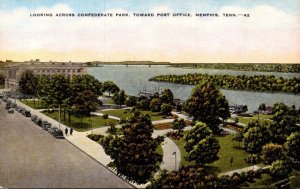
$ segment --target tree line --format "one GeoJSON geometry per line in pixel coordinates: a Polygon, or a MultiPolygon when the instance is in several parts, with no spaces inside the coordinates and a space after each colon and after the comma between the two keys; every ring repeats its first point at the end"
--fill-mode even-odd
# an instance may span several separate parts
{"type": "Polygon", "coordinates": [[[249,71],[253,71],[272,72],[286,72],[299,73],[300,71],[300,64],[249,64],[225,63],[217,63],[219,64],[213,63],[212,63],[190,64],[186,63],[187,64],[172,64],[171,67],[181,67],[194,68],[213,69],[227,69],[234,70],[249,71]]]}
{"type": "Polygon", "coordinates": [[[203,80],[207,80],[211,81],[216,85],[224,89],[237,90],[255,91],[270,92],[278,92],[298,94],[300,93],[300,78],[295,77],[291,79],[287,79],[280,77],[278,78],[272,75],[272,76],[261,75],[255,76],[248,76],[242,75],[238,76],[224,75],[213,75],[194,73],[195,74],[173,75],[160,75],[149,79],[150,81],[165,82],[181,84],[196,85],[203,80]]]}
{"type": "Polygon", "coordinates": [[[73,76],[71,80],[60,74],[50,76],[49,75],[35,76],[30,70],[26,70],[28,71],[23,72],[20,78],[18,91],[25,95],[29,95],[42,100],[45,104],[47,109],[52,108],[62,108],[64,115],[64,121],[66,118],[66,111],[69,116],[69,126],[71,121],[70,119],[70,115],[73,114],[78,117],[84,118],[83,116],[89,115],[91,111],[95,111],[101,103],[97,97],[104,92],[112,93],[116,93],[120,90],[118,86],[111,81],[100,82],[91,75],[73,76]]]}

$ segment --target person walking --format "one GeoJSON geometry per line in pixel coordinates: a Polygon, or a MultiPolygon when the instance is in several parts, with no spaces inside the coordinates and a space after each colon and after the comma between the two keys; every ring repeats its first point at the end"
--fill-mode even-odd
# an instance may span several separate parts
{"type": "Polygon", "coordinates": [[[73,128],[71,128],[70,130],[70,134],[71,136],[73,132],[73,128]]]}
{"type": "Polygon", "coordinates": [[[68,128],[66,126],[65,133],[66,137],[68,133],[68,128]]]}

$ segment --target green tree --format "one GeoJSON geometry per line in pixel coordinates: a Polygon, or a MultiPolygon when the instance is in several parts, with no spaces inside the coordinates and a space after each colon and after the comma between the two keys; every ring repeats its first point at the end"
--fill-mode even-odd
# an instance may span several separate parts
{"type": "Polygon", "coordinates": [[[125,101],[125,105],[130,107],[138,105],[137,104],[137,97],[133,96],[129,96],[125,101]]]}
{"type": "Polygon", "coordinates": [[[258,110],[261,111],[265,111],[266,109],[266,105],[263,103],[259,105],[258,110]]]}
{"type": "Polygon", "coordinates": [[[89,116],[91,111],[95,111],[96,110],[98,105],[96,96],[93,92],[89,90],[85,90],[84,92],[78,93],[74,100],[72,107],[72,109],[76,116],[81,118],[81,126],[82,124],[82,120],[83,116],[89,116]]]}
{"type": "Polygon", "coordinates": [[[250,153],[255,154],[260,153],[262,149],[262,147],[270,141],[270,134],[266,125],[265,124],[260,124],[259,122],[255,122],[254,125],[249,128],[245,132],[243,138],[243,146],[246,151],[250,153]]]}
{"type": "Polygon", "coordinates": [[[37,94],[38,98],[45,102],[47,108],[49,108],[50,107],[48,106],[53,104],[53,98],[51,96],[50,92],[51,88],[50,85],[51,79],[49,75],[43,75],[38,77],[37,88],[37,94]]]}
{"type": "Polygon", "coordinates": [[[63,75],[53,75],[52,77],[51,75],[49,86],[49,98],[52,98],[52,100],[55,106],[58,107],[58,106],[63,104],[64,100],[65,100],[70,96],[70,92],[69,85],[70,87],[69,80],[63,75]]]}
{"type": "Polygon", "coordinates": [[[125,104],[126,96],[125,92],[126,91],[122,90],[119,92],[114,94],[113,99],[116,104],[120,106],[121,105],[125,104]]]}
{"type": "Polygon", "coordinates": [[[3,74],[0,74],[0,85],[4,85],[5,83],[5,78],[3,74]]]}
{"type": "Polygon", "coordinates": [[[184,136],[184,141],[185,139],[186,143],[184,147],[187,152],[188,152],[188,157],[187,155],[186,160],[191,161],[195,160],[198,165],[203,165],[207,163],[211,163],[219,159],[217,155],[220,148],[220,146],[218,140],[213,136],[212,132],[205,123],[199,122],[197,122],[190,131],[186,132],[188,133],[184,136]]]}
{"type": "Polygon", "coordinates": [[[235,134],[232,140],[235,141],[239,143],[239,148],[240,146],[240,144],[243,140],[243,133],[241,132],[239,132],[235,134]]]}
{"type": "Polygon", "coordinates": [[[230,116],[228,103],[225,97],[211,82],[205,81],[196,86],[193,90],[191,96],[187,100],[185,104],[185,111],[189,113],[189,114],[193,116],[194,120],[199,121],[206,123],[211,130],[215,133],[219,131],[219,125],[221,122],[220,118],[226,119],[230,116]]]}
{"type": "Polygon", "coordinates": [[[261,154],[262,154],[262,158],[264,163],[269,165],[273,163],[273,162],[277,160],[281,160],[285,159],[285,156],[283,146],[281,145],[270,143],[263,146],[261,154]]]}
{"type": "Polygon", "coordinates": [[[150,104],[150,108],[152,112],[159,112],[161,110],[161,106],[162,104],[159,98],[153,98],[152,100],[151,98],[150,104]]]}
{"type": "Polygon", "coordinates": [[[162,156],[157,153],[156,150],[157,146],[163,141],[163,137],[152,138],[153,128],[149,115],[142,115],[139,113],[133,113],[134,115],[130,116],[126,123],[121,130],[123,135],[116,137],[113,141],[109,142],[111,144],[109,150],[110,150],[109,154],[113,161],[107,166],[114,168],[118,174],[124,176],[128,180],[133,181],[139,184],[146,183],[153,175],[159,168],[158,162],[162,161],[162,156]]]}
{"type": "MultiPolygon", "coordinates": [[[[292,171],[292,168],[290,162],[283,160],[278,160],[274,162],[273,162],[270,168],[270,173],[269,173],[273,180],[274,181],[281,181],[287,179],[287,183],[288,183],[289,175],[292,171]]],[[[278,186],[285,184],[280,182],[278,186]]]]}
{"type": "Polygon", "coordinates": [[[21,75],[19,82],[19,91],[24,94],[29,95],[33,95],[34,97],[37,93],[37,85],[38,81],[36,77],[33,73],[33,72],[29,70],[25,70],[21,75]]]}
{"type": "Polygon", "coordinates": [[[120,91],[119,87],[112,81],[105,81],[102,85],[102,90],[103,92],[107,92],[109,93],[109,97],[111,93],[114,94],[120,91]]]}
{"type": "Polygon", "coordinates": [[[165,89],[162,93],[160,98],[162,103],[171,104],[173,104],[174,97],[172,91],[169,89],[165,89]]]}
{"type": "Polygon", "coordinates": [[[171,113],[173,106],[169,104],[163,103],[161,106],[161,114],[165,116],[167,116],[171,115],[171,113]]]}
{"type": "Polygon", "coordinates": [[[272,137],[272,142],[282,144],[286,142],[286,138],[292,133],[298,131],[299,131],[299,127],[296,126],[297,118],[297,111],[295,107],[289,107],[282,103],[278,103],[280,104],[274,104],[273,109],[274,116],[272,117],[273,121],[270,126],[269,129],[271,131],[272,137]]]}
{"type": "Polygon", "coordinates": [[[183,130],[186,125],[184,119],[180,118],[182,119],[177,119],[176,117],[172,123],[172,127],[174,130],[178,130],[178,133],[181,134],[183,130]]]}
{"type": "Polygon", "coordinates": [[[300,163],[300,132],[294,132],[296,133],[292,133],[287,139],[286,143],[284,145],[286,151],[288,156],[295,162],[300,163]]]}
{"type": "Polygon", "coordinates": [[[149,110],[150,102],[150,100],[145,97],[141,97],[141,99],[140,97],[137,104],[137,108],[141,109],[142,110],[149,110]]]}

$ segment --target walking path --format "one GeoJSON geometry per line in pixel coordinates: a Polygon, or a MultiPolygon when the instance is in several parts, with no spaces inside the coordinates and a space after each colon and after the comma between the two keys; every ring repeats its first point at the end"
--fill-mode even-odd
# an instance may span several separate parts
{"type": "Polygon", "coordinates": [[[259,167],[261,166],[254,165],[252,166],[247,167],[239,169],[238,169],[231,171],[219,174],[219,176],[226,175],[230,176],[234,174],[235,173],[239,173],[239,174],[243,172],[247,172],[251,170],[256,171],[259,169],[266,169],[272,166],[259,167]]]}
{"type": "MultiPolygon", "coordinates": [[[[97,112],[96,112],[92,112],[89,114],[98,116],[102,116],[105,114],[97,112]]],[[[120,118],[115,116],[108,115],[108,118],[113,119],[120,121],[120,118]]]]}

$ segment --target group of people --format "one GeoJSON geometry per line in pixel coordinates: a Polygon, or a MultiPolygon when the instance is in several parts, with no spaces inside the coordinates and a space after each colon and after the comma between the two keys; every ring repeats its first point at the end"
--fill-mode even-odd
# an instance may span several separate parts
{"type": "MultiPolygon", "coordinates": [[[[68,133],[68,127],[66,127],[65,130],[65,134],[67,137],[68,133]]],[[[73,128],[70,128],[70,134],[71,136],[73,132],[73,128]]]]}

